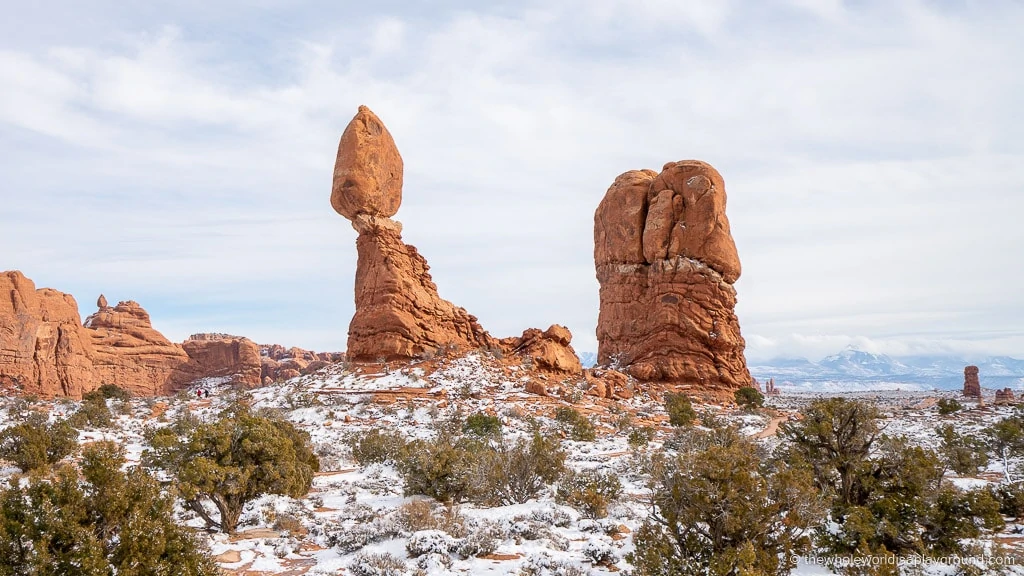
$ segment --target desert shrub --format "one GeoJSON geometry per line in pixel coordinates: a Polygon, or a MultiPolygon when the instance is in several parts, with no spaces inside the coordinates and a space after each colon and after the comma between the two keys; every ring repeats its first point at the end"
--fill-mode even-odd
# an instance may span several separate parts
{"type": "Polygon", "coordinates": [[[735,391],[734,396],[736,404],[748,410],[762,407],[764,403],[764,396],[756,388],[749,386],[744,386],[735,391]]]}
{"type": "Polygon", "coordinates": [[[97,398],[108,399],[112,399],[122,401],[126,401],[131,399],[131,394],[129,391],[114,384],[104,384],[95,390],[83,395],[83,399],[97,398]]]}
{"type": "Polygon", "coordinates": [[[1016,519],[1024,517],[1024,486],[1019,482],[1014,484],[1003,484],[998,486],[994,491],[993,495],[1000,504],[1000,514],[1016,519]]]}
{"type": "MultiPolygon", "coordinates": [[[[999,501],[986,492],[964,493],[942,486],[944,467],[941,457],[931,450],[913,445],[906,438],[880,436],[877,410],[866,403],[841,399],[817,400],[807,409],[801,422],[784,426],[783,434],[794,442],[790,459],[806,461],[814,472],[817,483],[831,496],[831,527],[818,529],[819,544],[825,551],[839,555],[966,555],[963,539],[974,538],[1002,523],[993,516],[998,515],[999,501]]],[[[950,428],[944,431],[954,449],[964,439],[956,439],[950,428]]],[[[1013,442],[1015,425],[1009,427],[1005,440],[1013,442]]]]}
{"type": "Polygon", "coordinates": [[[519,572],[520,576],[587,576],[586,570],[572,563],[553,559],[550,555],[545,552],[540,553],[529,556],[526,561],[521,567],[519,572]]]}
{"type": "Polygon", "coordinates": [[[203,518],[208,527],[233,534],[245,504],[263,494],[280,494],[300,498],[308,493],[315,472],[319,471],[319,462],[310,444],[309,436],[286,421],[255,414],[243,405],[235,405],[220,414],[216,422],[200,424],[182,435],[169,428],[158,429],[149,436],[151,448],[144,453],[143,460],[149,466],[166,470],[173,476],[176,489],[188,508],[203,518]],[[212,500],[220,516],[214,520],[203,504],[212,500]]]}
{"type": "Polygon", "coordinates": [[[372,429],[368,431],[351,436],[349,440],[352,456],[360,465],[364,466],[374,463],[398,462],[405,454],[407,443],[403,435],[397,431],[372,429]]]}
{"type": "Polygon", "coordinates": [[[560,424],[562,429],[572,440],[579,441],[593,441],[597,437],[593,423],[584,415],[575,409],[570,407],[559,407],[556,411],[555,416],[555,420],[560,424]]]}
{"type": "Polygon", "coordinates": [[[348,564],[348,571],[354,576],[405,576],[407,570],[405,561],[387,552],[381,553],[369,553],[361,552],[353,557],[352,561],[348,564]]]}
{"type": "Polygon", "coordinates": [[[467,417],[463,429],[467,433],[473,434],[483,437],[494,437],[501,434],[502,426],[501,420],[496,416],[480,413],[476,413],[467,417]]]}
{"type": "Polygon", "coordinates": [[[948,415],[959,411],[964,407],[956,399],[950,398],[942,398],[937,401],[938,413],[941,415],[948,415]]]}
{"type": "Polygon", "coordinates": [[[454,552],[463,559],[474,557],[483,556],[494,553],[505,538],[505,534],[498,525],[489,521],[484,521],[469,530],[467,535],[456,544],[454,552]]]}
{"type": "Polygon", "coordinates": [[[622,492],[622,486],[617,476],[610,472],[591,470],[578,473],[570,473],[559,483],[556,493],[556,500],[574,508],[587,518],[602,518],[607,516],[608,506],[619,498],[622,492]]]}
{"type": "Polygon", "coordinates": [[[564,471],[565,454],[557,440],[546,438],[539,433],[534,433],[531,438],[510,442],[503,442],[494,447],[487,446],[480,452],[473,469],[469,497],[472,501],[487,505],[507,505],[523,503],[535,497],[548,485],[557,481],[564,471]]]}
{"type": "Polygon", "coordinates": [[[810,550],[811,541],[804,533],[822,519],[825,508],[817,494],[809,471],[791,467],[779,460],[761,460],[753,442],[730,427],[710,431],[690,430],[691,439],[679,442],[679,453],[657,462],[650,481],[652,511],[649,517],[634,534],[635,551],[627,555],[636,576],[727,575],[772,576],[789,573],[793,566],[792,558],[810,550]]]}
{"type": "Polygon", "coordinates": [[[482,452],[488,448],[484,441],[456,437],[446,434],[441,434],[432,440],[414,440],[408,444],[406,453],[398,463],[398,467],[403,477],[405,495],[425,495],[442,502],[461,502],[471,490],[470,477],[482,452]]]}
{"type": "Polygon", "coordinates": [[[693,408],[689,397],[684,394],[678,393],[665,393],[665,399],[664,406],[669,418],[669,423],[673,426],[690,426],[696,418],[696,414],[693,408]]]}
{"type": "Polygon", "coordinates": [[[440,506],[428,500],[419,499],[411,501],[399,507],[396,516],[396,521],[400,527],[409,532],[414,532],[434,530],[440,530],[453,536],[459,537],[465,533],[465,520],[459,511],[458,507],[452,506],[440,506]]]}
{"type": "Polygon", "coordinates": [[[631,448],[636,449],[648,445],[654,436],[654,428],[646,426],[642,427],[633,426],[629,429],[629,433],[627,439],[628,444],[631,448]]]}
{"type": "Polygon", "coordinates": [[[413,533],[406,542],[406,550],[409,556],[414,558],[429,554],[448,554],[455,548],[456,544],[455,540],[449,535],[443,531],[439,530],[424,530],[413,533]]]}
{"type": "Polygon", "coordinates": [[[611,542],[605,539],[591,539],[584,545],[583,552],[583,556],[596,566],[611,566],[619,561],[619,556],[611,542]]]}
{"type": "Polygon", "coordinates": [[[1001,530],[1005,524],[1000,511],[1000,503],[988,490],[975,490],[964,492],[951,488],[945,488],[940,491],[929,508],[925,519],[922,523],[924,527],[922,537],[927,547],[934,555],[957,555],[964,551],[960,541],[966,538],[974,539],[980,537],[984,530],[989,532],[1001,530]]]}
{"type": "Polygon", "coordinates": [[[136,466],[122,473],[123,450],[112,442],[100,442],[83,449],[81,480],[78,471],[66,465],[48,479],[34,479],[24,483],[12,480],[8,488],[0,492],[0,574],[21,575],[71,574],[89,576],[168,574],[187,576],[213,576],[220,573],[190,529],[176,523],[173,516],[173,500],[162,493],[159,482],[136,466]]]}
{"type": "Polygon", "coordinates": [[[984,441],[978,438],[959,434],[952,425],[947,424],[936,429],[940,439],[939,452],[948,466],[956,473],[963,475],[976,473],[980,467],[988,466],[989,458],[984,441]]]}
{"type": "Polygon", "coordinates": [[[112,416],[105,399],[99,391],[93,391],[83,396],[83,399],[77,412],[70,417],[68,421],[73,427],[80,429],[88,427],[97,428],[104,428],[109,427],[112,423],[112,416]]]}
{"type": "Polygon", "coordinates": [[[26,472],[45,469],[71,454],[77,449],[77,433],[66,421],[48,424],[42,415],[32,414],[27,421],[0,431],[0,458],[14,462],[19,468],[26,472]]]}

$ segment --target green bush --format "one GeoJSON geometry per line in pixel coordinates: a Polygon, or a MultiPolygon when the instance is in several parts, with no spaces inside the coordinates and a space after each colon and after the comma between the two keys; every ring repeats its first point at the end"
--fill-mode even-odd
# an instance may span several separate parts
{"type": "Polygon", "coordinates": [[[112,423],[112,415],[107,405],[106,400],[102,394],[98,391],[94,391],[84,395],[78,411],[68,418],[68,422],[76,429],[81,429],[89,427],[96,428],[104,428],[109,427],[112,423]]]}
{"type": "Polygon", "coordinates": [[[745,386],[735,391],[734,396],[736,404],[746,409],[754,409],[762,407],[764,403],[764,396],[755,387],[745,386]]]}
{"type": "Polygon", "coordinates": [[[400,461],[405,453],[407,445],[406,441],[402,434],[393,430],[384,431],[373,429],[350,437],[349,442],[353,458],[361,465],[365,466],[374,463],[394,463],[400,461]]]}
{"type": "Polygon", "coordinates": [[[14,462],[19,468],[26,472],[45,469],[71,454],[78,448],[77,432],[65,421],[48,424],[42,415],[33,413],[27,421],[0,431],[0,458],[14,462]]]}
{"type": "Polygon", "coordinates": [[[502,424],[500,419],[496,416],[480,413],[476,413],[467,417],[463,429],[465,432],[477,435],[483,437],[494,437],[500,435],[502,430],[502,424]]]}
{"type": "Polygon", "coordinates": [[[636,449],[648,445],[654,436],[654,429],[648,426],[640,427],[634,426],[630,428],[627,440],[628,444],[631,448],[636,449]]]}
{"type": "Polygon", "coordinates": [[[805,533],[824,518],[825,508],[814,487],[812,475],[807,470],[792,467],[780,460],[762,461],[754,442],[728,427],[709,431],[690,429],[679,433],[688,437],[679,442],[680,450],[677,455],[661,459],[653,466],[650,484],[652,509],[649,517],[634,534],[635,551],[626,556],[637,576],[667,576],[725,575],[772,576],[790,573],[795,563],[794,558],[809,551],[812,543],[805,533]]]}
{"type": "Polygon", "coordinates": [[[680,393],[666,393],[664,406],[669,418],[669,423],[673,426],[690,426],[696,418],[696,414],[693,408],[689,397],[680,393]]]}
{"type": "Polygon", "coordinates": [[[83,395],[83,399],[97,398],[108,399],[113,399],[123,401],[131,400],[131,395],[129,391],[113,384],[103,384],[97,389],[83,395]]]}
{"type": "Polygon", "coordinates": [[[227,533],[234,533],[244,505],[262,494],[280,494],[298,498],[308,494],[315,471],[319,471],[319,462],[310,445],[309,436],[286,421],[253,413],[245,406],[237,405],[221,413],[216,422],[199,424],[183,434],[169,428],[160,428],[150,435],[151,449],[143,453],[143,461],[150,466],[164,469],[174,477],[176,489],[188,508],[203,518],[209,528],[215,528],[227,533]],[[210,500],[219,511],[219,518],[214,519],[203,504],[210,500]]]}
{"type": "Polygon", "coordinates": [[[975,474],[979,469],[988,465],[989,459],[984,441],[973,436],[965,436],[957,433],[952,425],[947,424],[936,429],[940,439],[939,451],[948,466],[956,473],[962,475],[975,474]]]}
{"type": "Polygon", "coordinates": [[[50,479],[37,478],[25,483],[12,480],[8,488],[0,493],[0,574],[21,575],[47,575],[70,574],[89,576],[168,574],[187,576],[216,576],[219,571],[191,530],[176,523],[173,517],[174,500],[162,494],[158,481],[137,467],[122,473],[123,450],[112,442],[99,442],[83,450],[81,481],[77,471],[68,466],[63,467],[50,479]]]}
{"type": "Polygon", "coordinates": [[[555,417],[556,421],[561,424],[562,429],[572,440],[579,441],[592,441],[596,439],[596,432],[593,423],[585,416],[573,408],[569,407],[560,407],[556,410],[555,417]]]}
{"type": "Polygon", "coordinates": [[[950,398],[942,398],[937,401],[938,413],[941,415],[948,415],[959,411],[964,407],[956,399],[950,398]]]}
{"type": "Polygon", "coordinates": [[[588,518],[603,518],[607,516],[608,506],[619,498],[622,492],[622,485],[615,473],[590,470],[579,473],[570,473],[559,483],[556,493],[556,501],[571,506],[588,518]]]}
{"type": "Polygon", "coordinates": [[[408,444],[405,454],[397,464],[403,476],[405,495],[425,495],[443,502],[459,502],[467,497],[471,489],[471,473],[476,466],[481,454],[487,449],[487,444],[479,440],[470,440],[440,433],[434,440],[414,440],[408,444]]]}
{"type": "Polygon", "coordinates": [[[564,471],[565,454],[558,441],[546,438],[535,432],[532,437],[514,442],[504,442],[495,447],[487,446],[479,452],[469,491],[470,501],[486,505],[507,505],[523,503],[535,497],[548,485],[558,481],[564,471]]]}

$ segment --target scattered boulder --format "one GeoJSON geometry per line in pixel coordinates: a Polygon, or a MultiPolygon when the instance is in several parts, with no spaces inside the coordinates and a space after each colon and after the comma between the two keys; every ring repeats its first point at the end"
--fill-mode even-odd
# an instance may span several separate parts
{"type": "Polygon", "coordinates": [[[633,170],[620,175],[610,187],[595,214],[595,261],[600,290],[600,309],[597,332],[599,364],[622,368],[638,380],[687,385],[695,389],[722,392],[752,384],[743,353],[745,345],[735,313],[736,293],[733,284],[740,276],[741,267],[726,215],[726,195],[723,178],[712,166],[698,160],[667,163],[660,174],[650,170],[633,170]]]}
{"type": "Polygon", "coordinates": [[[525,330],[519,338],[507,338],[500,341],[503,352],[517,354],[530,360],[535,368],[542,370],[557,372],[572,375],[580,375],[583,371],[578,357],[570,344],[572,336],[570,331],[563,326],[555,324],[543,331],[533,328],[525,330]]]}

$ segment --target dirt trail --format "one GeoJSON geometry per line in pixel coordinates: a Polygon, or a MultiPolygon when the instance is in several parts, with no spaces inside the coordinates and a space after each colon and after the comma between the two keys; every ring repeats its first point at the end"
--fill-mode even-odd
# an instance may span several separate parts
{"type": "Polygon", "coordinates": [[[755,439],[762,439],[776,435],[780,424],[788,419],[788,415],[783,414],[772,417],[765,429],[755,435],[755,439]]]}

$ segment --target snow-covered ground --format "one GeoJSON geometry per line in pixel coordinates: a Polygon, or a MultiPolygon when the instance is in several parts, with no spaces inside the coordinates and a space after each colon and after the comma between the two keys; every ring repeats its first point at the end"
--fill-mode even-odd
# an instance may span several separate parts
{"type": "MultiPolygon", "coordinates": [[[[131,400],[125,407],[111,400],[117,419],[111,429],[81,432],[80,442],[111,438],[126,446],[130,463],[140,461],[146,428],[167,425],[187,410],[202,419],[211,418],[236,399],[276,411],[309,434],[321,459],[321,469],[305,499],[266,495],[247,505],[237,535],[207,534],[212,553],[229,573],[250,575],[363,574],[359,565],[372,561],[367,554],[388,553],[401,560],[408,574],[612,574],[631,569],[623,557],[633,549],[632,535],[646,517],[645,482],[638,463],[646,451],[657,449],[671,433],[661,404],[641,393],[628,400],[612,401],[583,396],[572,405],[595,421],[599,436],[593,443],[561,439],[571,469],[601,469],[619,475],[625,495],[610,508],[607,519],[586,519],[573,508],[557,503],[551,491],[525,504],[488,508],[465,504],[448,508],[416,496],[403,496],[401,475],[391,466],[379,464],[362,467],[353,461],[347,445],[351,434],[371,429],[399,430],[409,438],[430,438],[438,422],[458,411],[465,415],[482,412],[500,417],[505,437],[526,437],[537,423],[552,431],[554,409],[568,402],[524,393],[522,374],[476,354],[453,360],[439,360],[430,374],[417,367],[394,367],[377,374],[354,374],[340,364],[277,385],[237,392],[221,382],[211,381],[196,385],[212,391],[210,398],[200,400],[186,391],[173,398],[131,400]],[[654,426],[657,432],[648,448],[630,449],[624,429],[626,421],[654,426]],[[423,509],[430,521],[423,524],[423,509]]],[[[965,401],[967,409],[951,416],[938,416],[934,400],[955,393],[894,390],[845,394],[874,402],[882,409],[887,434],[904,435],[926,446],[937,446],[936,426],[951,421],[961,432],[970,433],[1013,411],[1008,407],[980,407],[965,401]]],[[[716,406],[694,406],[698,412],[708,410],[738,425],[742,431],[769,445],[777,443],[774,428],[817,397],[834,395],[833,391],[789,393],[768,399],[768,409],[754,414],[716,406]]],[[[75,411],[77,403],[65,400],[33,403],[3,398],[0,427],[16,422],[25,410],[48,411],[55,420],[75,411]]],[[[949,480],[967,489],[998,481],[1003,467],[994,460],[986,475],[949,480]]],[[[833,573],[814,559],[803,559],[794,573],[804,576],[833,573]]],[[[180,520],[200,530],[204,523],[192,513],[179,509],[180,520]]],[[[1020,527],[1008,524],[1005,541],[1015,543],[1020,527]]],[[[928,566],[926,574],[950,574],[950,566],[928,566]]],[[[12,476],[18,469],[0,464],[0,477],[12,476]]]]}

